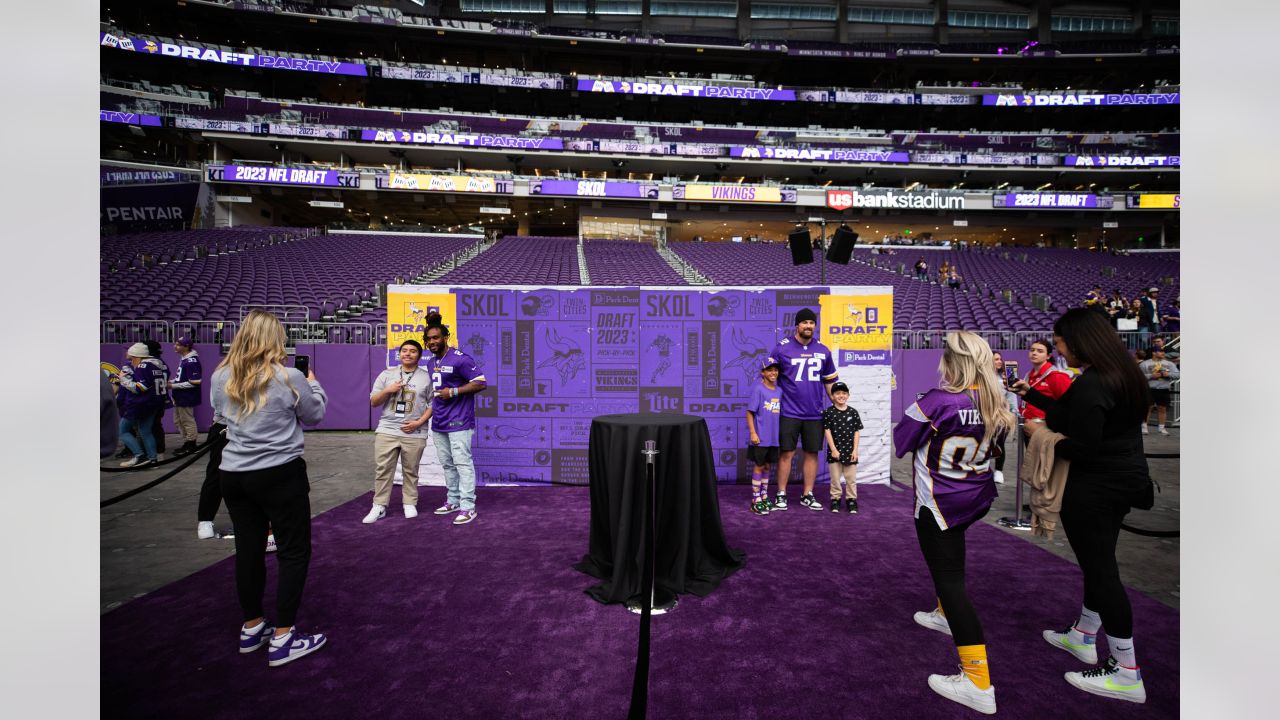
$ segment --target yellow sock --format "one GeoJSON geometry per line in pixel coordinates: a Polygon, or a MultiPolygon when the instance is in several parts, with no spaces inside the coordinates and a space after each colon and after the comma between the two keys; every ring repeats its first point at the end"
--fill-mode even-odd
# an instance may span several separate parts
{"type": "Polygon", "coordinates": [[[991,686],[985,645],[969,645],[957,647],[963,671],[978,689],[985,690],[991,686]]]}
{"type": "Polygon", "coordinates": [[[937,601],[937,610],[940,616],[945,617],[945,612],[941,604],[940,597],[937,601]]]}

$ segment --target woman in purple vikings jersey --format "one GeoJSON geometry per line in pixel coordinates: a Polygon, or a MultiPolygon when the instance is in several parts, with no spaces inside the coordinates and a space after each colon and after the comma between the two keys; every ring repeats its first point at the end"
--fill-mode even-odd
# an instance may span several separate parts
{"type": "Polygon", "coordinates": [[[993,460],[1017,422],[1004,397],[1004,386],[995,373],[991,348],[980,336],[964,331],[947,334],[941,365],[942,387],[930,391],[908,409],[893,432],[897,457],[913,453],[913,474],[916,497],[915,522],[919,543],[934,583],[939,607],[930,613],[917,612],[915,622],[953,636],[960,659],[962,672],[955,676],[930,675],[928,683],[937,694],[987,714],[996,713],[994,689],[990,682],[983,630],[965,589],[965,530],[986,514],[996,496],[993,460]]]}
{"type": "Polygon", "coordinates": [[[164,377],[159,377],[159,386],[152,366],[143,361],[149,357],[149,351],[145,343],[135,343],[128,349],[128,359],[132,369],[131,373],[121,373],[120,385],[123,396],[119,434],[121,440],[132,455],[131,459],[121,463],[121,467],[130,467],[155,462],[157,453],[152,427],[157,408],[163,408],[163,399],[156,394],[158,389],[162,389],[164,377]]]}
{"type": "Polygon", "coordinates": [[[1055,457],[1071,461],[1058,517],[1083,574],[1083,605],[1076,623],[1062,631],[1046,630],[1041,633],[1048,643],[1089,664],[1097,663],[1096,635],[1105,630],[1110,656],[1103,665],[1083,672],[1067,672],[1064,677],[1073,686],[1096,695],[1138,703],[1145,703],[1146,695],[1134,648],[1132,608],[1120,576],[1115,554],[1121,522],[1132,507],[1148,509],[1153,505],[1153,491],[1140,431],[1148,410],[1149,392],[1146,378],[1134,363],[1120,337],[1102,315],[1080,307],[1065,312],[1054,325],[1054,344],[1071,367],[1081,369],[1080,375],[1059,398],[1052,398],[1020,381],[1012,388],[1030,404],[1045,410],[1044,428],[1065,435],[1054,444],[1055,457]]]}

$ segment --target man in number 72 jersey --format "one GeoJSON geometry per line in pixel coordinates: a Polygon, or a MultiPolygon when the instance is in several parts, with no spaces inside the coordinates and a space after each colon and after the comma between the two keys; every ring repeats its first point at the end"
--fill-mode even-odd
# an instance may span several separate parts
{"type": "Polygon", "coordinates": [[[794,335],[784,339],[774,348],[765,364],[777,364],[780,368],[778,383],[781,390],[781,415],[779,423],[779,446],[778,491],[775,501],[776,510],[787,510],[786,487],[799,435],[804,454],[802,463],[803,489],[801,504],[810,509],[822,511],[821,503],[814,498],[813,491],[817,473],[818,454],[823,444],[822,414],[828,402],[831,386],[838,377],[831,351],[815,339],[816,315],[812,310],[803,307],[795,316],[796,323],[794,335]]]}

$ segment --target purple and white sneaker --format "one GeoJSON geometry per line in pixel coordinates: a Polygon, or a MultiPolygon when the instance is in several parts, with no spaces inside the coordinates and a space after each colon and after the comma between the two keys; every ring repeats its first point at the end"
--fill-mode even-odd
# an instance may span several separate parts
{"type": "Polygon", "coordinates": [[[476,512],[473,508],[472,510],[461,510],[458,515],[454,518],[453,523],[455,525],[460,525],[472,522],[476,516],[476,512]]]}
{"type": "Polygon", "coordinates": [[[292,632],[279,638],[272,638],[270,645],[268,657],[270,667],[276,667],[293,661],[317,650],[325,644],[327,639],[324,634],[308,634],[300,632],[295,628],[292,632]]]}
{"type": "Polygon", "coordinates": [[[275,628],[264,621],[255,628],[251,630],[246,629],[242,626],[240,633],[240,647],[239,652],[243,655],[254,651],[266,644],[271,638],[274,632],[275,628]]]}

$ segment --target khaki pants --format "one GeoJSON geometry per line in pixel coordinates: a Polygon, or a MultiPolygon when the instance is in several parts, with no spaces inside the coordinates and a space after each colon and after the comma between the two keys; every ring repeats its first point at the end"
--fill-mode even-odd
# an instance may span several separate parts
{"type": "Polygon", "coordinates": [[[185,442],[195,443],[197,439],[197,426],[194,417],[194,407],[189,407],[175,406],[173,416],[175,422],[184,441],[185,442]]]}
{"type": "Polygon", "coordinates": [[[400,437],[376,432],[374,446],[375,475],[373,504],[388,506],[397,459],[399,459],[403,474],[402,501],[405,506],[416,506],[418,498],[417,482],[419,466],[426,444],[426,437],[400,437]]]}
{"type": "Polygon", "coordinates": [[[842,499],[842,495],[850,499],[857,500],[856,479],[857,464],[828,463],[830,478],[830,497],[834,500],[842,499]],[[844,487],[842,489],[842,478],[844,487]]]}

